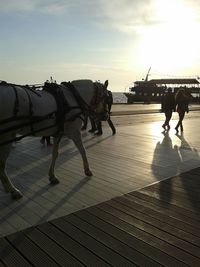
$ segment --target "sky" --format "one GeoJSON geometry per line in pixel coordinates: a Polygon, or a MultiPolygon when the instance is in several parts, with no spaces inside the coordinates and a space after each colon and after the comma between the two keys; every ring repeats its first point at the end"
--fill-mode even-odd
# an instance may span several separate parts
{"type": "Polygon", "coordinates": [[[41,84],[52,76],[57,82],[70,81],[77,79],[87,79],[104,81],[109,79],[109,89],[114,92],[118,91],[125,92],[134,81],[143,79],[151,66],[149,78],[176,77],[200,77],[200,7],[199,0],[16,0],[0,0],[0,80],[20,84],[41,84]]]}

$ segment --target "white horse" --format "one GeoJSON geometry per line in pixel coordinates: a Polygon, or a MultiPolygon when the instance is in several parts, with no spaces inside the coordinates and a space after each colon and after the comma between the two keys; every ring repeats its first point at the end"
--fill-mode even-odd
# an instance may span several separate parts
{"type": "Polygon", "coordinates": [[[59,143],[63,135],[73,140],[82,157],[84,170],[87,176],[92,176],[84,147],[82,142],[80,130],[82,123],[81,114],[91,112],[97,115],[106,111],[104,100],[104,96],[106,88],[103,84],[89,80],[77,80],[72,82],[57,84],[52,83],[46,84],[42,90],[34,90],[29,87],[10,84],[3,82],[0,83],[0,179],[4,188],[7,193],[11,193],[12,198],[17,199],[22,197],[22,193],[14,186],[5,171],[6,161],[10,153],[12,142],[20,138],[27,136],[53,136],[53,142],[52,159],[49,170],[49,179],[52,184],[56,184],[60,181],[55,177],[54,169],[58,153],[59,143]]]}

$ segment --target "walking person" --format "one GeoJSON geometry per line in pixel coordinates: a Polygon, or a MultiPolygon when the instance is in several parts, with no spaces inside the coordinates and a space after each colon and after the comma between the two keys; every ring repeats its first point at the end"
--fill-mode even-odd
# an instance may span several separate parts
{"type": "Polygon", "coordinates": [[[96,122],[93,116],[89,116],[90,123],[91,125],[91,129],[88,130],[88,132],[93,133],[97,130],[97,127],[96,122]]]}
{"type": "MultiPolygon", "coordinates": [[[[107,90],[108,83],[108,79],[105,83],[106,89],[105,94],[106,92],[106,104],[108,108],[108,116],[107,121],[112,131],[113,136],[114,135],[116,134],[116,130],[110,116],[111,114],[111,110],[113,102],[113,98],[112,93],[111,91],[107,90]]],[[[102,133],[102,122],[101,120],[97,120],[96,124],[97,126],[97,133],[96,131],[95,135],[102,135],[103,131],[102,133]]]]}
{"type": "Polygon", "coordinates": [[[107,95],[106,102],[108,106],[108,110],[109,114],[111,114],[111,110],[113,103],[113,96],[111,91],[109,90],[107,90],[107,95]]]}
{"type": "Polygon", "coordinates": [[[40,139],[40,143],[44,145],[45,145],[45,141],[47,145],[47,146],[51,146],[52,144],[50,138],[50,136],[44,136],[40,139]]]}
{"type": "MultiPolygon", "coordinates": [[[[97,128],[97,132],[95,132],[95,135],[101,135],[103,134],[102,127],[102,122],[103,121],[99,120],[97,121],[96,122],[97,128]]],[[[115,135],[116,133],[116,129],[110,117],[110,115],[109,113],[107,121],[109,126],[110,126],[111,130],[112,130],[112,134],[115,135]]]]}
{"type": "Polygon", "coordinates": [[[83,124],[81,128],[81,132],[82,131],[87,129],[88,119],[89,115],[86,113],[85,112],[83,120],[83,124]]]}
{"type": "Polygon", "coordinates": [[[91,127],[88,131],[88,132],[93,133],[97,130],[96,122],[95,121],[93,117],[93,116],[88,113],[86,114],[85,114],[82,127],[81,126],[81,131],[85,130],[87,129],[88,121],[89,119],[91,126],[91,127]]]}
{"type": "Polygon", "coordinates": [[[163,97],[161,104],[161,112],[164,112],[165,116],[165,121],[163,125],[161,126],[165,129],[163,130],[170,130],[170,126],[169,123],[171,119],[173,111],[175,111],[175,100],[174,95],[171,88],[169,88],[167,92],[163,97]]]}
{"type": "Polygon", "coordinates": [[[185,114],[185,112],[189,113],[188,103],[189,105],[189,98],[190,97],[186,96],[185,91],[184,89],[179,89],[175,96],[175,103],[176,111],[177,111],[179,116],[179,120],[175,128],[175,129],[178,134],[179,126],[182,133],[183,131],[183,124],[182,124],[185,114]]]}

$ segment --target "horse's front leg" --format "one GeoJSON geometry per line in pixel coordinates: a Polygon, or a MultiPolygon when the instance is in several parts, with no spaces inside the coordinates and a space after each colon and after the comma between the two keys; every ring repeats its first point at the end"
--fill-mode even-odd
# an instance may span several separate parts
{"type": "Polygon", "coordinates": [[[83,145],[83,144],[80,131],[76,130],[78,131],[74,132],[71,138],[78,149],[82,157],[83,162],[84,170],[86,176],[91,176],[93,175],[89,167],[89,165],[86,154],[86,151],[83,145]]]}
{"type": "Polygon", "coordinates": [[[54,137],[53,140],[53,146],[52,155],[52,159],[49,170],[49,179],[52,185],[53,184],[58,184],[59,182],[59,181],[55,175],[54,171],[55,167],[56,160],[58,156],[58,151],[59,145],[61,138],[61,136],[57,137],[54,137]]]}
{"type": "Polygon", "coordinates": [[[12,198],[14,199],[18,199],[22,197],[23,196],[21,192],[13,185],[6,173],[5,168],[6,164],[6,160],[4,160],[0,159],[0,179],[4,188],[4,189],[7,193],[11,193],[12,198]]]}

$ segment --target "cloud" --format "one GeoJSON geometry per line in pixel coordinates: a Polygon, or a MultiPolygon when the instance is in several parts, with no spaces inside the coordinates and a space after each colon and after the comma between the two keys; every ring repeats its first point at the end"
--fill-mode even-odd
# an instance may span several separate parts
{"type": "Polygon", "coordinates": [[[98,14],[101,10],[101,4],[102,0],[92,0],[94,1],[88,0],[16,0],[0,0],[0,13],[5,12],[3,13],[10,12],[29,12],[33,11],[38,13],[57,14],[69,12],[69,11],[74,13],[74,15],[81,15],[82,17],[86,16],[90,17],[94,15],[98,17],[98,14]]]}
{"type": "Polygon", "coordinates": [[[6,0],[0,0],[0,12],[3,13],[21,11],[29,11],[33,9],[34,7],[34,2],[30,0],[21,0],[17,1],[13,0],[8,1],[6,0]]]}
{"type": "Polygon", "coordinates": [[[121,31],[127,32],[131,32],[133,29],[139,25],[142,25],[148,23],[152,20],[152,6],[151,4],[152,0],[126,0],[122,1],[118,0],[109,0],[111,1],[102,0],[103,13],[112,26],[113,27],[121,31]]]}
{"type": "MultiPolygon", "coordinates": [[[[186,20],[191,18],[192,13],[195,20],[195,23],[199,23],[200,17],[200,11],[199,0],[178,0],[174,1],[166,0],[113,0],[108,1],[106,0],[102,0],[101,5],[106,23],[110,25],[113,28],[119,31],[124,32],[131,34],[143,27],[147,28],[153,26],[157,26],[166,24],[166,17],[170,22],[170,16],[173,15],[178,18],[180,17],[180,13],[184,13],[186,20]]],[[[175,19],[173,22],[176,23],[175,19]]]]}
{"type": "Polygon", "coordinates": [[[59,13],[68,11],[74,5],[74,1],[72,0],[66,0],[68,1],[60,0],[12,0],[8,0],[10,1],[4,0],[0,0],[0,12],[5,12],[3,13],[10,12],[31,12],[33,11],[39,13],[59,13]]]}
{"type": "Polygon", "coordinates": [[[153,0],[108,0],[68,0],[33,0],[0,0],[0,12],[28,12],[35,11],[33,12],[52,14],[57,14],[69,12],[78,17],[88,19],[95,19],[100,20],[103,22],[110,22],[111,25],[119,25],[120,23],[123,25],[132,25],[146,19],[146,13],[149,8],[149,3],[153,0]]]}
{"type": "MultiPolygon", "coordinates": [[[[89,23],[94,23],[101,27],[109,28],[126,33],[133,33],[139,27],[155,25],[163,23],[162,16],[156,13],[156,7],[158,4],[164,7],[166,2],[171,3],[172,9],[174,4],[166,0],[95,0],[16,0],[0,0],[0,13],[4,12],[5,13],[17,12],[26,13],[34,12],[34,14],[41,13],[49,15],[64,15],[66,14],[75,21],[83,21],[89,23]]],[[[199,4],[199,0],[177,0],[175,3],[183,4],[195,9],[199,16],[200,9],[199,4]]]]}

